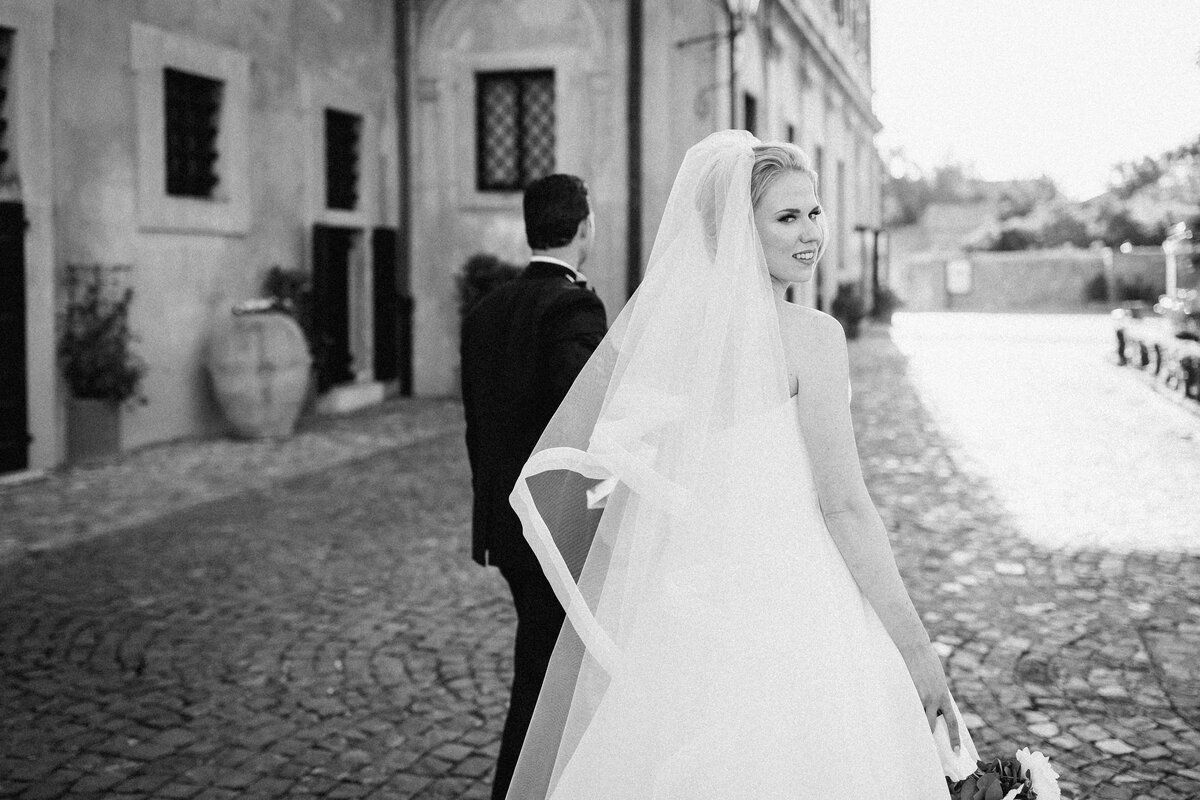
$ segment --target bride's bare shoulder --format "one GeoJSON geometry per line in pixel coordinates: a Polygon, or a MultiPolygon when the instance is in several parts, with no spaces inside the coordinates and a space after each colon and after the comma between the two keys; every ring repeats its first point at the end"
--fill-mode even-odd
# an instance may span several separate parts
{"type": "Polygon", "coordinates": [[[813,308],[784,302],[780,304],[781,311],[780,318],[784,345],[790,350],[799,350],[811,353],[815,349],[821,351],[831,350],[844,352],[846,347],[844,331],[840,323],[831,315],[813,308]]]}

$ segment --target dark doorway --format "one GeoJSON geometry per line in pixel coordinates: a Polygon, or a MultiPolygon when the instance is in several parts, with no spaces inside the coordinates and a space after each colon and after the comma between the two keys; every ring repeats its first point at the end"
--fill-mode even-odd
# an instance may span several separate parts
{"type": "Polygon", "coordinates": [[[22,203],[0,201],[0,473],[22,470],[28,467],[28,447],[31,440],[28,430],[26,343],[25,272],[24,234],[26,225],[22,203]]]}
{"type": "Polygon", "coordinates": [[[393,381],[399,376],[398,347],[396,267],[397,230],[390,228],[375,228],[372,232],[374,363],[374,378],[380,381],[393,381]]]}
{"type": "Polygon", "coordinates": [[[315,352],[314,356],[318,390],[323,392],[335,385],[352,381],[354,377],[351,367],[349,296],[349,275],[351,255],[359,233],[357,229],[316,224],[313,230],[313,320],[315,352]]]}
{"type": "Polygon", "coordinates": [[[372,251],[374,306],[374,376],[379,381],[397,381],[401,396],[412,396],[412,320],[413,300],[404,290],[406,279],[402,280],[401,263],[398,259],[399,233],[395,228],[380,228],[372,230],[372,251]]]}

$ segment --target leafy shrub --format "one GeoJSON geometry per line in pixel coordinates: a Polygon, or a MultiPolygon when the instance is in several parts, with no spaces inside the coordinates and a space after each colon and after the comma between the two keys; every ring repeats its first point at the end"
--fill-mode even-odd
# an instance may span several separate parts
{"type": "Polygon", "coordinates": [[[272,265],[262,280],[261,289],[262,295],[271,302],[264,310],[286,313],[293,317],[303,332],[312,362],[313,375],[318,378],[328,370],[329,355],[333,344],[332,336],[319,337],[315,323],[314,304],[311,274],[301,269],[285,269],[278,265],[272,265]]]}
{"type": "Polygon", "coordinates": [[[295,319],[303,331],[311,353],[315,355],[315,336],[311,277],[307,272],[297,269],[285,269],[278,265],[273,265],[262,280],[261,291],[264,297],[272,301],[271,309],[287,313],[295,319]]]}
{"type": "Polygon", "coordinates": [[[1092,278],[1088,280],[1084,287],[1084,298],[1086,302],[1100,302],[1109,300],[1108,291],[1108,282],[1103,272],[1098,272],[1092,278]]]}
{"type": "Polygon", "coordinates": [[[892,315],[895,310],[904,304],[888,285],[880,285],[875,293],[874,304],[871,314],[872,318],[881,321],[890,321],[892,315]]]}
{"type": "Polygon", "coordinates": [[[131,351],[131,343],[138,340],[129,327],[129,310],[134,294],[133,288],[120,286],[119,273],[128,271],[129,266],[67,265],[65,285],[66,302],[57,352],[62,373],[73,396],[82,399],[93,399],[119,403],[134,399],[143,404],[148,402],[139,389],[146,370],[146,364],[131,351]]]}
{"type": "Polygon", "coordinates": [[[502,284],[517,277],[521,272],[521,268],[506,262],[494,255],[481,253],[470,257],[457,277],[460,315],[464,319],[471,310],[483,297],[502,284]]]}
{"type": "Polygon", "coordinates": [[[1152,304],[1158,301],[1159,291],[1141,276],[1135,276],[1128,280],[1118,279],[1116,283],[1118,300],[1123,302],[1128,301],[1141,301],[1152,304]]]}

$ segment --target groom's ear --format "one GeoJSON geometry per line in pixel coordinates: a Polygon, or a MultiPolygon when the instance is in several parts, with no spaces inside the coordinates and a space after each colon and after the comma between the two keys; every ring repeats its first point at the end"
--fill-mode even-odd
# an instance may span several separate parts
{"type": "Polygon", "coordinates": [[[576,234],[576,239],[581,240],[585,240],[591,237],[594,232],[594,214],[590,214],[580,222],[576,234]]]}

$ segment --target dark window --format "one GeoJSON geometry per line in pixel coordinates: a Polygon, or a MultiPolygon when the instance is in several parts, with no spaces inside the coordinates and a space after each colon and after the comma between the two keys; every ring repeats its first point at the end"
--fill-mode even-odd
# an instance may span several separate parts
{"type": "Polygon", "coordinates": [[[351,210],[357,208],[359,192],[360,152],[362,121],[361,116],[329,109],[325,109],[326,198],[327,208],[351,210]]]}
{"type": "Polygon", "coordinates": [[[744,128],[752,134],[756,134],[757,126],[757,99],[747,91],[744,95],[744,128]]]}
{"type": "Polygon", "coordinates": [[[173,69],[167,67],[164,72],[166,178],[166,190],[168,194],[194,197],[211,198],[219,179],[216,171],[218,127],[223,83],[217,80],[173,69]]]}
{"type": "Polygon", "coordinates": [[[477,188],[481,191],[520,191],[531,181],[555,172],[555,97],[553,71],[531,72],[481,73],[477,75],[477,188]]]}
{"type": "Polygon", "coordinates": [[[787,141],[794,144],[796,141],[796,127],[792,124],[787,124],[787,141]]]}

